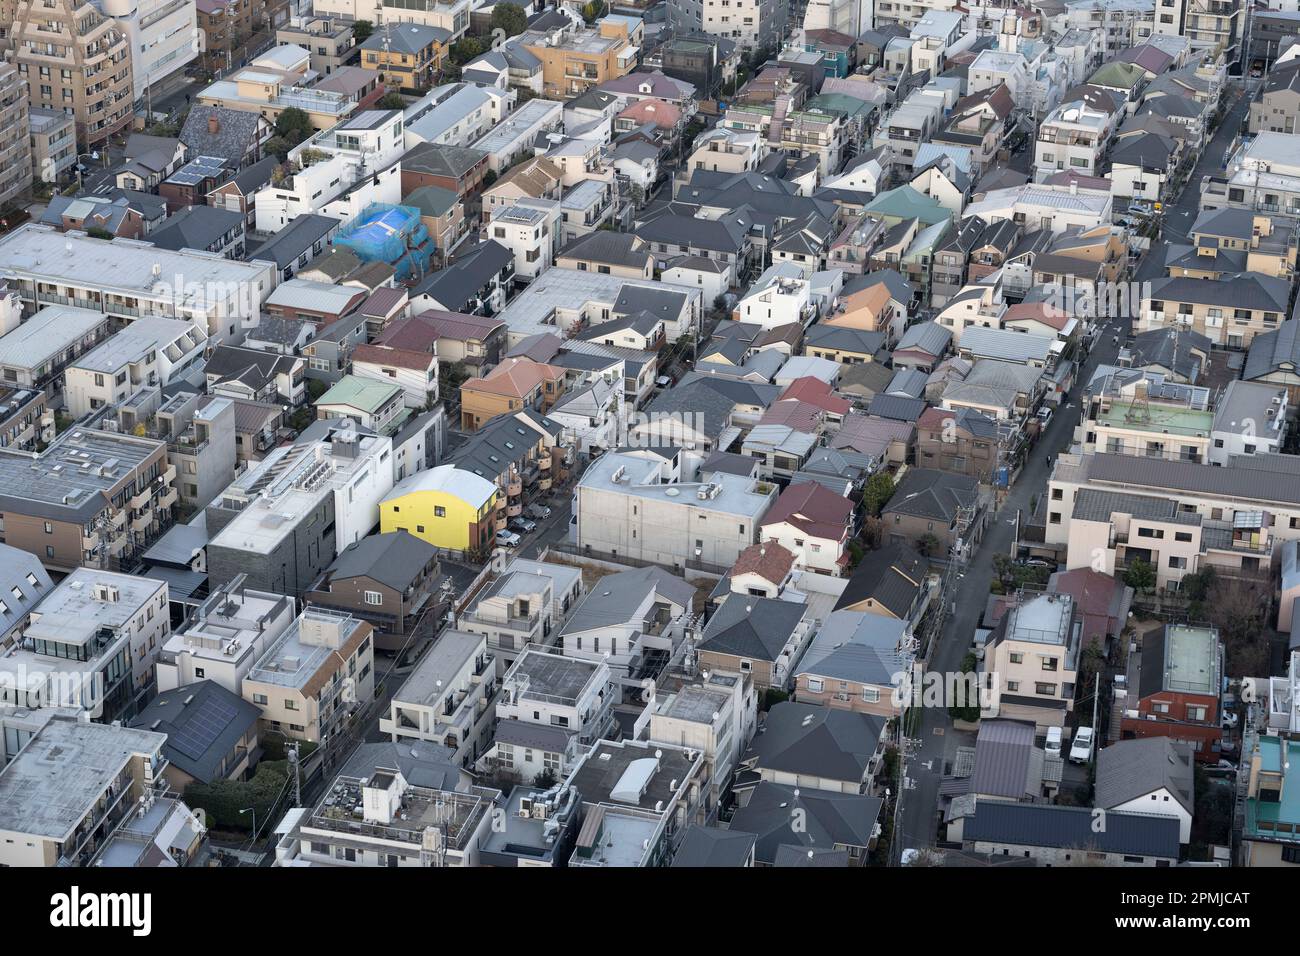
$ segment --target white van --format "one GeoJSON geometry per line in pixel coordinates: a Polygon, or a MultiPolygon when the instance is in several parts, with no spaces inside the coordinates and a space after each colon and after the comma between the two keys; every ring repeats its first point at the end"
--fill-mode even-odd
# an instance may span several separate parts
{"type": "Polygon", "coordinates": [[[1062,749],[1062,729],[1059,727],[1052,727],[1047,731],[1045,746],[1045,753],[1049,756],[1060,757],[1062,749]]]}

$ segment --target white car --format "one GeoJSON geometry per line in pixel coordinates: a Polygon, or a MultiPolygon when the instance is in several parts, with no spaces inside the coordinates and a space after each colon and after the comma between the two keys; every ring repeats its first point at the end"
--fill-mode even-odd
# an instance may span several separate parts
{"type": "Polygon", "coordinates": [[[1239,718],[1237,713],[1229,711],[1225,711],[1222,715],[1221,723],[1223,728],[1228,729],[1235,729],[1238,724],[1239,718]]]}
{"type": "Polygon", "coordinates": [[[1077,730],[1069,754],[1069,761],[1076,763],[1086,763],[1090,761],[1095,740],[1093,728],[1080,726],[1077,730]]]}
{"type": "Polygon", "coordinates": [[[1044,748],[1047,755],[1058,757],[1061,755],[1062,745],[1062,729],[1059,727],[1052,727],[1048,729],[1044,748]]]}
{"type": "Polygon", "coordinates": [[[521,543],[521,537],[517,534],[505,529],[496,532],[495,540],[497,545],[510,549],[516,548],[521,543]]]}

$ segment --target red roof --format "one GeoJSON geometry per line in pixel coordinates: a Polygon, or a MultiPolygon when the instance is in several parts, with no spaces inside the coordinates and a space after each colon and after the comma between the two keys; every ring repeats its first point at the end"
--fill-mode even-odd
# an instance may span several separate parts
{"type": "Polygon", "coordinates": [[[780,399],[767,410],[759,421],[759,425],[785,425],[797,431],[809,434],[815,433],[823,413],[822,409],[811,403],[795,399],[780,399]]]}
{"type": "Polygon", "coordinates": [[[1033,302],[1013,305],[1007,308],[1002,319],[1004,324],[1013,321],[1029,319],[1038,321],[1058,331],[1062,331],[1071,320],[1070,315],[1063,310],[1047,302],[1033,302]]]}
{"type": "Polygon", "coordinates": [[[1082,568],[1054,574],[1052,580],[1052,588],[1057,593],[1070,595],[1074,600],[1076,609],[1083,619],[1084,628],[1083,637],[1085,646],[1095,637],[1103,641],[1108,634],[1117,633],[1123,623],[1117,617],[1121,611],[1122,595],[1126,585],[1115,578],[1088,568],[1082,568]]]}
{"type": "Polygon", "coordinates": [[[947,420],[956,417],[955,411],[935,407],[931,407],[926,409],[916,423],[919,428],[941,428],[947,420]]]}
{"type": "Polygon", "coordinates": [[[810,482],[789,485],[778,498],[763,520],[761,526],[766,527],[777,523],[786,522],[812,536],[840,541],[846,534],[854,507],[852,502],[832,492],[817,482],[810,482]]]}
{"type": "Polygon", "coordinates": [[[732,577],[747,573],[755,573],[764,579],[775,584],[780,584],[790,572],[795,560],[795,555],[777,542],[767,542],[750,545],[740,553],[730,571],[732,577]]]}
{"type": "Polygon", "coordinates": [[[411,349],[398,348],[382,345],[366,344],[356,346],[352,354],[353,363],[358,362],[426,371],[437,359],[432,353],[411,349]]]}
{"type": "Polygon", "coordinates": [[[851,403],[833,394],[832,386],[810,375],[794,379],[781,394],[780,399],[797,399],[820,408],[829,414],[842,416],[848,413],[851,408],[851,403]]]}

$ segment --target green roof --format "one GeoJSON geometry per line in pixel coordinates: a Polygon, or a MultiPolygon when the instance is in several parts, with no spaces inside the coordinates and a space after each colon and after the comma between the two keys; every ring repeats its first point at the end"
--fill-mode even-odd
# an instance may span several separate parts
{"type": "Polygon", "coordinates": [[[1089,84],[1106,87],[1125,89],[1131,89],[1138,85],[1145,77],[1145,71],[1140,67],[1133,64],[1118,62],[1105,63],[1095,71],[1088,81],[1089,84]]]}
{"type": "Polygon", "coordinates": [[[865,212],[882,217],[890,227],[910,219],[918,219],[926,227],[950,219],[953,215],[951,210],[944,207],[936,200],[921,193],[909,185],[904,185],[880,194],[865,207],[865,212]]]}
{"type": "Polygon", "coordinates": [[[807,100],[802,107],[804,111],[812,111],[817,110],[825,112],[835,113],[848,117],[852,117],[864,113],[870,112],[873,108],[872,104],[847,94],[839,93],[822,93],[807,100]]]}
{"type": "Polygon", "coordinates": [[[424,216],[440,217],[450,211],[459,200],[459,195],[454,191],[434,186],[427,186],[416,189],[403,200],[403,205],[414,207],[424,216]]]}
{"type": "Polygon", "coordinates": [[[346,405],[368,413],[375,412],[401,390],[399,385],[359,377],[349,374],[342,378],[316,401],[317,406],[346,405]]]}
{"type": "Polygon", "coordinates": [[[1300,842],[1300,741],[1284,741],[1274,736],[1261,736],[1258,741],[1262,772],[1284,775],[1280,801],[1262,801],[1257,798],[1248,798],[1245,836],[1273,840],[1300,842]],[[1285,769],[1283,765],[1283,746],[1287,752],[1285,769]],[[1291,778],[1291,768],[1296,768],[1297,777],[1291,778]]]}

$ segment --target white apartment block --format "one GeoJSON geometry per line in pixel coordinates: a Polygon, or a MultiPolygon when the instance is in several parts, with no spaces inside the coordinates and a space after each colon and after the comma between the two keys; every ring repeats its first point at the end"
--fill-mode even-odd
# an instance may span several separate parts
{"type": "Polygon", "coordinates": [[[329,216],[348,223],[372,203],[397,203],[401,201],[400,158],[405,149],[403,126],[404,118],[402,112],[371,110],[355,115],[332,129],[314,135],[291,150],[287,159],[293,173],[278,183],[270,182],[255,194],[256,229],[261,232],[275,233],[300,215],[311,213],[329,216]]]}
{"type": "Polygon", "coordinates": [[[173,319],[148,317],[138,319],[97,347],[74,361],[65,370],[64,400],[68,413],[77,418],[98,409],[121,402],[142,388],[166,386],[190,369],[203,358],[208,339],[206,331],[189,322],[173,319]]]}
{"type": "Polygon", "coordinates": [[[695,562],[730,568],[741,551],[758,541],[760,520],[777,496],[775,486],[744,476],[716,472],[706,481],[666,481],[659,462],[617,453],[606,453],[589,467],[578,484],[575,497],[575,539],[580,549],[679,567],[695,562]]]}
{"type": "Polygon", "coordinates": [[[262,305],[275,286],[275,269],[271,263],[233,261],[209,252],[162,250],[146,242],[127,239],[101,240],[77,232],[61,233],[48,226],[28,223],[0,238],[0,274],[22,298],[28,315],[49,304],[70,306],[100,312],[126,323],[147,315],[189,321],[208,336],[209,346],[241,341],[247,331],[259,325],[262,305]]]}
{"type": "Polygon", "coordinates": [[[147,88],[160,83],[196,59],[199,52],[196,6],[194,0],[92,0],[95,7],[106,16],[111,17],[126,34],[131,53],[133,76],[133,97],[138,106],[142,106],[147,88]]]}
{"type": "Polygon", "coordinates": [[[246,588],[241,576],[214,591],[189,617],[182,627],[168,638],[158,655],[157,680],[159,693],[202,680],[211,680],[234,694],[241,694],[243,679],[269,644],[285,631],[296,617],[295,602],[291,597],[246,588]]]}
{"type": "Polygon", "coordinates": [[[452,762],[469,768],[490,746],[497,665],[483,635],[457,630],[443,632],[390,701],[387,714],[380,719],[380,732],[390,735],[392,741],[419,740],[437,743],[451,750],[452,762]]]}
{"type": "Polygon", "coordinates": [[[1102,167],[1102,161],[1113,134],[1112,117],[1103,111],[1092,108],[1082,101],[1075,100],[1061,105],[1048,114],[1039,127],[1035,144],[1035,179],[1040,183],[1060,171],[1069,171],[1088,176],[1100,176],[1102,167]]]}

